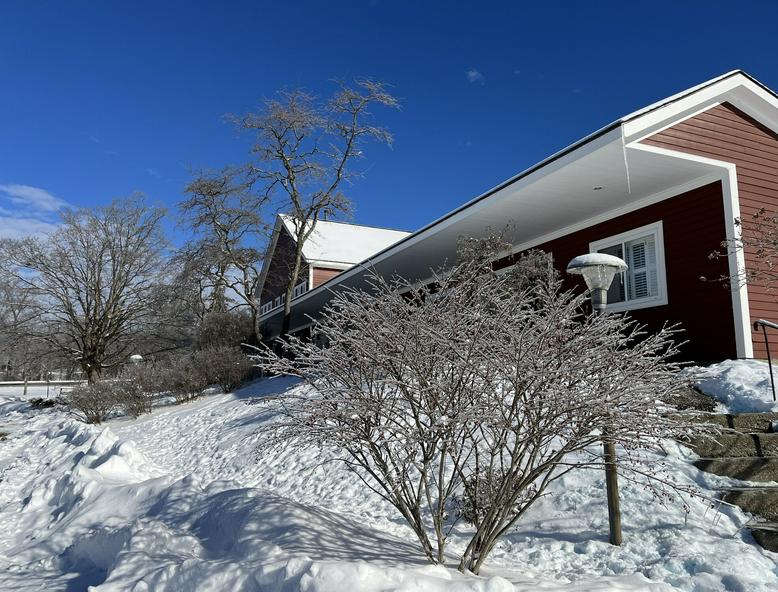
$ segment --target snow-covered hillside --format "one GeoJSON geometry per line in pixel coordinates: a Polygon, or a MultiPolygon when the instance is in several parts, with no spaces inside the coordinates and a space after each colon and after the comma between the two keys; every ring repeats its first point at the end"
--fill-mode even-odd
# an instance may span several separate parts
{"type": "MultiPolygon", "coordinates": [[[[620,549],[607,544],[607,515],[600,472],[584,472],[563,478],[496,549],[479,578],[421,561],[412,534],[389,506],[321,451],[296,447],[268,450],[257,448],[256,428],[266,419],[257,403],[264,395],[301,387],[288,378],[261,380],[233,394],[211,395],[186,405],[161,408],[137,420],[117,419],[99,427],[87,426],[56,410],[31,411],[18,390],[0,390],[0,430],[10,434],[0,445],[0,590],[103,590],[293,591],[341,592],[347,590],[379,591],[640,590],[778,590],[778,556],[760,549],[741,528],[747,517],[735,508],[715,509],[700,500],[691,500],[688,521],[680,501],[664,506],[641,488],[621,483],[625,543],[620,549]]],[[[686,462],[686,451],[670,444],[671,458],[683,479],[708,487],[722,479],[699,472],[686,462]]]]}

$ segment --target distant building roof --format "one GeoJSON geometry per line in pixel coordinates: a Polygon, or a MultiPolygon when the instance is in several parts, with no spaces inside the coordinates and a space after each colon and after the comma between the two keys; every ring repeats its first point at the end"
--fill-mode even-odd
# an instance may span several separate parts
{"type": "MultiPolygon", "coordinates": [[[[303,255],[308,262],[344,264],[354,265],[367,259],[409,235],[411,233],[403,231],[337,222],[319,220],[316,224],[313,232],[303,246],[303,255]]],[[[294,220],[287,215],[279,215],[291,235],[295,236],[294,220]]]]}

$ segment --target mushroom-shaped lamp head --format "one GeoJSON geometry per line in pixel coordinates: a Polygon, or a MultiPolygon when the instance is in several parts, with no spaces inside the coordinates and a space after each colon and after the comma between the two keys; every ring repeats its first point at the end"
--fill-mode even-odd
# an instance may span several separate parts
{"type": "Polygon", "coordinates": [[[582,275],[587,286],[591,290],[603,289],[608,290],[616,273],[620,273],[626,271],[628,267],[624,260],[618,257],[602,253],[592,253],[578,256],[571,260],[567,267],[567,272],[571,274],[577,274],[582,275]]]}
{"type": "Polygon", "coordinates": [[[581,275],[592,294],[592,305],[596,311],[603,311],[607,303],[607,291],[611,284],[616,273],[627,271],[628,267],[625,261],[618,257],[602,253],[590,253],[573,258],[567,266],[567,273],[581,275]]]}

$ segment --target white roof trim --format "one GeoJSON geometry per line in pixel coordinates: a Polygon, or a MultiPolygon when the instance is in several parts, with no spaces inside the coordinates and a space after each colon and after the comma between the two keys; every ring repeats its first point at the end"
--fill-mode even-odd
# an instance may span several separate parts
{"type": "Polygon", "coordinates": [[[623,118],[625,139],[629,142],[647,137],[694,115],[723,102],[728,102],[778,132],[778,97],[741,71],[734,71],[682,93],[653,106],[643,109],[623,118]]]}

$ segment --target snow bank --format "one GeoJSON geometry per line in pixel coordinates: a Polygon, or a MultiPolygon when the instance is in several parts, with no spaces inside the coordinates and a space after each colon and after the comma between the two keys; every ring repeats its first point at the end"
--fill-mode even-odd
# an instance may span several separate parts
{"type": "Polygon", "coordinates": [[[513,584],[498,576],[474,579],[443,567],[429,566],[418,560],[416,547],[405,540],[360,525],[341,516],[252,488],[242,488],[232,481],[203,482],[196,474],[175,480],[158,468],[132,442],[120,440],[109,428],[97,429],[69,419],[51,424],[49,417],[33,421],[31,434],[16,452],[25,451],[17,464],[18,474],[3,489],[20,488],[21,500],[6,496],[0,507],[4,528],[0,548],[0,589],[29,590],[45,589],[166,591],[293,590],[324,592],[359,590],[506,592],[514,590],[513,584]],[[373,561],[359,560],[360,555],[373,561]]]}
{"type": "MultiPolygon", "coordinates": [[[[3,484],[0,494],[0,590],[132,590],[136,592],[195,590],[201,591],[414,592],[604,591],[735,590],[778,590],[777,556],[758,548],[741,528],[747,518],[737,509],[716,510],[701,500],[689,500],[688,520],[679,502],[665,505],[638,486],[621,483],[625,542],[621,548],[607,544],[607,515],[601,471],[571,473],[555,484],[551,495],[542,499],[495,549],[480,577],[462,575],[450,568],[428,565],[420,559],[414,536],[386,503],[363,487],[340,465],[325,463],[330,457],[325,451],[291,447],[269,450],[257,449],[255,428],[265,420],[256,404],[264,394],[298,388],[293,380],[275,379],[260,382],[234,395],[216,395],[182,406],[160,409],[137,420],[119,419],[100,429],[68,419],[56,410],[24,415],[15,407],[4,419],[17,421],[12,437],[0,445],[3,484]]],[[[706,484],[708,478],[685,461],[685,449],[667,444],[681,482],[706,484]]],[[[451,532],[452,553],[462,548],[469,532],[463,525],[451,532]]]]}
{"type": "MultiPolygon", "coordinates": [[[[696,384],[700,391],[712,397],[721,403],[723,412],[734,413],[778,411],[778,405],[773,400],[770,380],[769,367],[766,362],[757,360],[727,360],[707,367],[695,367],[688,371],[701,374],[696,384]]],[[[778,367],[773,370],[778,382],[778,367]]]]}

